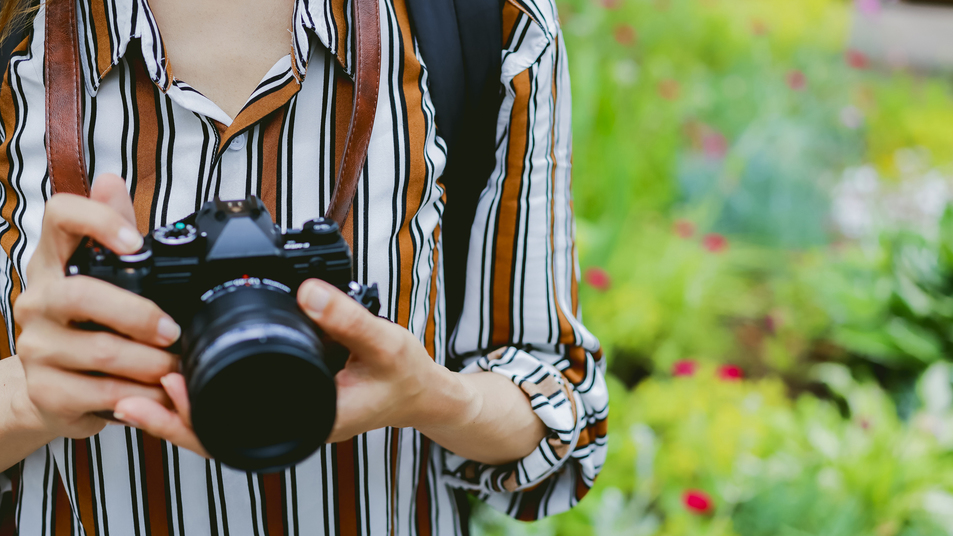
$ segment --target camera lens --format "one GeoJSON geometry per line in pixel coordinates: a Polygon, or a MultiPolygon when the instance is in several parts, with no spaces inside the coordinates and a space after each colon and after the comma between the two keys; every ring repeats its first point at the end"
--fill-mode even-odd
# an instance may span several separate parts
{"type": "Polygon", "coordinates": [[[325,363],[324,349],[312,323],[300,310],[292,294],[247,277],[212,290],[203,297],[205,302],[184,335],[185,350],[185,372],[191,404],[193,428],[203,445],[214,458],[241,470],[263,472],[281,469],[305,459],[324,443],[333,425],[336,409],[336,393],[333,377],[325,363]]]}

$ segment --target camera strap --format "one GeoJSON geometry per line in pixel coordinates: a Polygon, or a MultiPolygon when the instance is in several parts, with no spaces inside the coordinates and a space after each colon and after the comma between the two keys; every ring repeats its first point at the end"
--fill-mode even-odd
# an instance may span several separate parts
{"type": "MultiPolygon", "coordinates": [[[[49,172],[54,193],[61,192],[89,196],[89,180],[86,169],[81,100],[82,95],[76,0],[50,0],[46,2],[44,71],[46,80],[46,142],[49,172]]],[[[352,113],[327,215],[343,228],[365,163],[378,102],[381,61],[381,38],[378,0],[354,0],[354,53],[355,69],[352,113]]]]}

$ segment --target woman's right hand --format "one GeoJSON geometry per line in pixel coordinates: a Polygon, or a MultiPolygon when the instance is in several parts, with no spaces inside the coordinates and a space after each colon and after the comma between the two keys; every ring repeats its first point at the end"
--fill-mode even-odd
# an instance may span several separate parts
{"type": "Polygon", "coordinates": [[[28,286],[15,302],[14,316],[22,331],[17,340],[17,351],[25,373],[28,396],[40,425],[54,437],[85,438],[100,432],[108,422],[94,412],[112,411],[119,400],[129,397],[144,397],[172,407],[160,383],[160,378],[178,369],[178,357],[162,349],[179,339],[180,329],[172,318],[150,300],[100,280],[84,276],[65,277],[65,265],[84,237],[90,237],[118,254],[134,253],[142,246],[142,238],[136,228],[134,210],[123,179],[106,173],[96,178],[89,199],[69,194],[55,194],[47,203],[39,242],[26,270],[28,286]],[[94,322],[113,331],[85,331],[76,326],[83,322],[94,322]]]}

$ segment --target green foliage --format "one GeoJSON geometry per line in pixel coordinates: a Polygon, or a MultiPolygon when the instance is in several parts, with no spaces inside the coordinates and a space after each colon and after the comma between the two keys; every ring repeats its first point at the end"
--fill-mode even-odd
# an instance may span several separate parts
{"type": "MultiPolygon", "coordinates": [[[[944,535],[941,514],[927,507],[938,498],[953,500],[953,457],[928,426],[908,426],[899,419],[890,398],[873,382],[856,382],[844,366],[820,364],[813,373],[843,399],[845,408],[806,394],[791,401],[782,382],[776,379],[730,381],[719,379],[714,367],[703,367],[690,377],[658,377],[647,380],[630,392],[617,382],[612,382],[611,439],[607,468],[586,500],[566,514],[532,525],[505,523],[496,515],[481,509],[478,533],[492,535],[554,534],[573,535],[657,534],[670,536],[811,534],[823,536],[873,534],[880,536],[944,535]],[[682,499],[684,491],[699,489],[711,496],[713,508],[707,515],[689,510],[682,499]]],[[[950,389],[949,369],[945,369],[946,389],[950,389]]],[[[949,406],[939,413],[951,416],[949,406]]]]}

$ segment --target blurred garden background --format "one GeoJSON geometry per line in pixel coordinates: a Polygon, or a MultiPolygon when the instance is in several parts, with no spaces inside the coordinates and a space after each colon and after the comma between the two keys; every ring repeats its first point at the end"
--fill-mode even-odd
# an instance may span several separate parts
{"type": "Polygon", "coordinates": [[[574,511],[533,524],[511,521],[483,507],[476,510],[473,532],[480,535],[562,535],[917,536],[953,534],[953,133],[953,65],[940,60],[953,49],[953,8],[934,7],[933,26],[947,14],[948,40],[935,42],[937,62],[907,54],[902,39],[878,39],[878,24],[902,5],[884,0],[562,0],[558,3],[570,58],[574,106],[574,185],[584,318],[606,349],[611,393],[609,457],[594,489],[574,511]]]}

